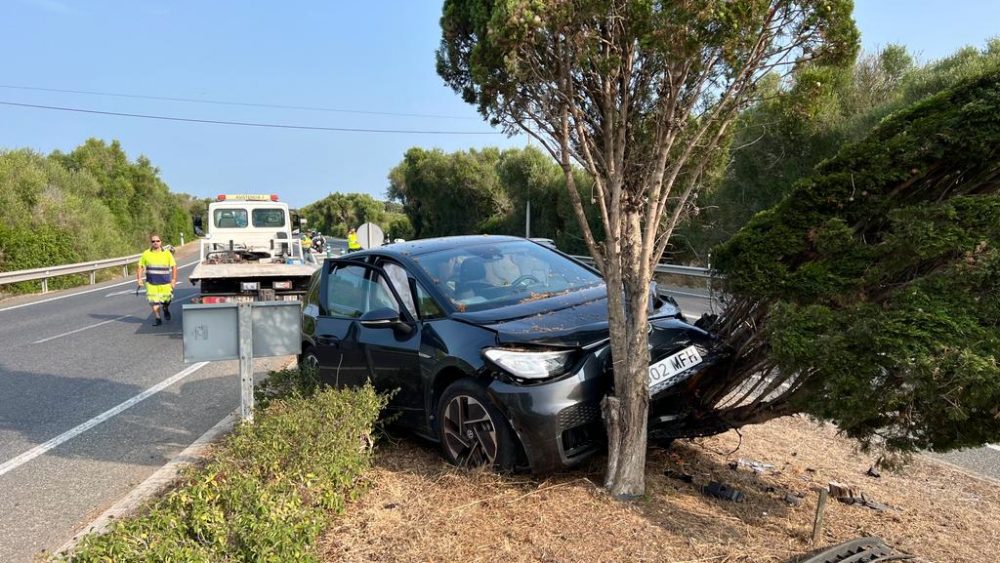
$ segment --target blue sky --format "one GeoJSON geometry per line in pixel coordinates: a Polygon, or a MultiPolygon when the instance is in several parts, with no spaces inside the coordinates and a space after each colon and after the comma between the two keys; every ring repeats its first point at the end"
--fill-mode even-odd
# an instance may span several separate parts
{"type": "MultiPolygon", "coordinates": [[[[435,75],[433,55],[439,40],[440,2],[428,0],[365,2],[130,1],[0,0],[0,52],[4,53],[0,85],[377,112],[419,114],[410,116],[222,105],[38,91],[0,87],[0,101],[215,120],[275,123],[338,128],[494,132],[435,75]]],[[[365,192],[383,198],[388,173],[410,146],[437,147],[448,151],[487,146],[523,146],[527,139],[496,134],[476,135],[386,134],[266,129],[172,122],[0,106],[0,148],[28,147],[46,153],[54,149],[69,151],[89,137],[120,140],[131,157],[144,153],[153,161],[172,190],[203,196],[236,192],[277,193],[296,206],[308,204],[333,192],[365,192]]],[[[944,57],[965,44],[980,47],[1000,30],[1000,11],[995,0],[857,0],[855,14],[867,50],[895,42],[905,45],[923,61],[944,57]]]]}

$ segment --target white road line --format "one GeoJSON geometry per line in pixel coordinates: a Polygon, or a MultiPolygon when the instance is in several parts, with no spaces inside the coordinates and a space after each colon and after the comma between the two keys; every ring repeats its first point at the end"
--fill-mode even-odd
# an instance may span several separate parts
{"type": "Polygon", "coordinates": [[[132,315],[124,315],[119,317],[118,317],[88,326],[77,329],[64,333],[36,341],[31,344],[38,344],[46,342],[94,328],[113,322],[126,318],[132,317],[132,315]]]}
{"type": "Polygon", "coordinates": [[[65,442],[109,419],[186,377],[208,364],[210,362],[201,362],[191,366],[134,397],[74,428],[0,465],[0,476],[1,476],[45,453],[65,442]]]}
{"type": "Polygon", "coordinates": [[[1000,451],[1000,445],[992,444],[987,444],[986,447],[997,451],[1000,451]]]}
{"type": "Polygon", "coordinates": [[[140,289],[137,293],[135,289],[122,290],[124,291],[113,292],[105,295],[106,298],[121,295],[128,294],[132,294],[145,293],[145,289],[140,289]]]}
{"type": "Polygon", "coordinates": [[[117,287],[123,285],[136,283],[134,279],[132,280],[98,288],[50,298],[0,309],[0,312],[12,310],[30,306],[54,301],[76,296],[100,291],[104,291],[110,287],[117,287]]]}
{"type": "MultiPolygon", "coordinates": [[[[8,307],[4,308],[0,308],[0,312],[8,311],[39,304],[46,303],[80,295],[101,291],[105,291],[109,288],[113,287],[117,287],[128,284],[135,284],[136,281],[133,277],[131,280],[117,283],[99,288],[59,296],[23,304],[8,307]]],[[[199,263],[197,261],[178,266],[178,270],[199,263]]]]}

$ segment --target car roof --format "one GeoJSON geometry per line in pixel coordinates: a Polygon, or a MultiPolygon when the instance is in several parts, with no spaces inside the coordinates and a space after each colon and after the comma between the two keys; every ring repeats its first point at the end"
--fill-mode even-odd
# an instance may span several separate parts
{"type": "Polygon", "coordinates": [[[376,254],[386,256],[404,258],[408,256],[415,256],[437,251],[459,247],[525,241],[523,238],[501,235],[466,235],[413,240],[392,244],[356,253],[356,256],[372,255],[376,254]]]}

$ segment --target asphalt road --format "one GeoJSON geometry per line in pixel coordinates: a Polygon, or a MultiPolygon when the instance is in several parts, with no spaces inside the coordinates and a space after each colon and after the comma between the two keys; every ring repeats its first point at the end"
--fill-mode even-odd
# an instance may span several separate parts
{"type": "MultiPolygon", "coordinates": [[[[239,406],[238,361],[186,365],[182,361],[181,304],[198,293],[186,280],[194,259],[189,248],[178,252],[180,271],[172,321],[155,328],[143,294],[135,295],[133,282],[114,282],[53,294],[0,302],[0,562],[30,562],[38,552],[56,550],[93,519],[239,406]]],[[[257,359],[257,378],[290,358],[257,359]]]]}
{"type": "MultiPolygon", "coordinates": [[[[976,474],[1000,480],[1000,445],[992,444],[984,447],[939,454],[928,453],[923,455],[952,464],[976,474]]],[[[688,320],[693,322],[705,312],[718,313],[721,309],[717,303],[714,309],[709,306],[709,294],[707,290],[698,288],[672,287],[665,290],[674,296],[688,320]]]]}

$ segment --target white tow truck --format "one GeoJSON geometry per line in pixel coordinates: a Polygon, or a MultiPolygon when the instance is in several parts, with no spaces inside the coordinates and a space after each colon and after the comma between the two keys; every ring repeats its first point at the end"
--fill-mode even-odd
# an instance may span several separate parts
{"type": "Polygon", "coordinates": [[[200,284],[200,297],[195,301],[206,304],[215,303],[249,301],[300,300],[307,290],[310,278],[319,265],[309,250],[302,248],[300,240],[293,236],[292,218],[287,204],[279,201],[277,195],[249,194],[229,194],[220,196],[208,206],[207,217],[203,218],[203,225],[207,228],[205,237],[200,241],[200,259],[188,279],[193,283],[200,284]]]}

